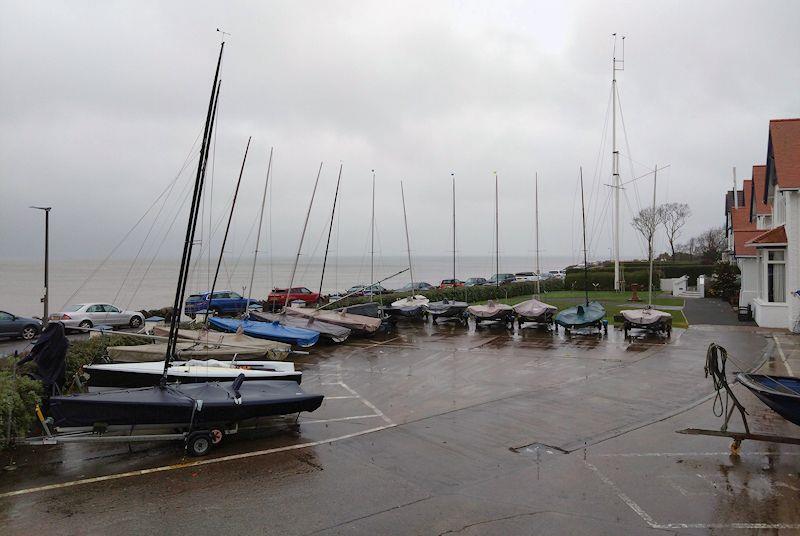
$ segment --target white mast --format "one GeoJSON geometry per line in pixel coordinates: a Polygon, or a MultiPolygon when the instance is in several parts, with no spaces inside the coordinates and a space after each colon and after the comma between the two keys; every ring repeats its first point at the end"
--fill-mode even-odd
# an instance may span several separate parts
{"type": "MultiPolygon", "coordinates": [[[[375,171],[373,168],[372,173],[372,198],[371,221],[371,248],[370,281],[370,285],[374,285],[374,239],[375,217],[375,171]]],[[[372,298],[375,292],[370,291],[370,302],[373,302],[372,298]]]]}
{"type": "Polygon", "coordinates": [[[538,297],[540,294],[540,281],[541,275],[539,257],[539,224],[538,201],[538,171],[535,175],[535,237],[536,241],[535,250],[536,290],[538,297]]]}
{"type": "Polygon", "coordinates": [[[289,282],[289,285],[287,289],[286,299],[284,303],[284,307],[288,307],[292,287],[296,273],[297,268],[302,249],[304,239],[314,199],[322,169],[323,163],[321,162],[319,167],[307,212],[296,255],[289,282]]]}
{"type": "Polygon", "coordinates": [[[733,177],[733,204],[734,208],[738,208],[738,200],[737,187],[736,168],[734,165],[732,169],[733,177]]]}
{"type": "Polygon", "coordinates": [[[264,211],[271,170],[271,167],[273,155],[273,149],[271,146],[269,157],[268,166],[262,198],[259,217],[257,234],[250,281],[248,289],[247,306],[246,315],[249,315],[253,284],[254,282],[254,276],[259,249],[262,225],[264,211]]]}
{"type": "Polygon", "coordinates": [[[404,223],[405,232],[407,245],[407,250],[409,265],[409,269],[411,286],[411,290],[410,297],[413,297],[414,293],[414,284],[413,267],[411,253],[410,241],[407,222],[406,208],[405,203],[404,194],[403,183],[401,180],[401,196],[403,209],[404,223]]]}
{"type": "MultiPolygon", "coordinates": [[[[649,282],[648,303],[648,307],[652,307],[652,298],[653,276],[653,250],[655,234],[653,230],[653,234],[650,238],[649,251],[649,282]]],[[[656,165],[654,171],[653,201],[652,208],[652,216],[655,222],[656,210],[656,189],[658,165],[656,165]]]]}
{"type": "Polygon", "coordinates": [[[621,290],[620,277],[620,193],[619,158],[616,135],[617,84],[616,75],[617,70],[624,70],[624,35],[622,38],[622,59],[617,61],[616,54],[616,33],[614,33],[614,43],[612,65],[612,187],[614,191],[613,238],[614,268],[614,287],[616,291],[621,290]]]}

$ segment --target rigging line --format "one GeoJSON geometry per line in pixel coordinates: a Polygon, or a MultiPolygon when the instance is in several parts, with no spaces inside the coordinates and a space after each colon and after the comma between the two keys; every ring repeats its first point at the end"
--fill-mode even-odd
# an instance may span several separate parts
{"type": "MultiPolygon", "coordinates": [[[[627,150],[629,165],[631,172],[631,176],[635,175],[633,169],[631,153],[629,142],[621,99],[619,95],[619,91],[617,88],[618,105],[625,143],[627,150]]],[[[638,190],[637,183],[632,183],[638,209],[641,210],[642,206],[638,190]]]]}
{"type": "Polygon", "coordinates": [[[331,234],[333,230],[334,220],[339,191],[339,189],[343,165],[340,163],[339,173],[337,180],[335,193],[328,232],[327,240],[324,257],[321,271],[319,295],[322,295],[325,270],[328,254],[330,244],[331,234]]]}
{"type": "MultiPolygon", "coordinates": [[[[636,234],[642,253],[646,253],[646,246],[643,245],[644,238],[640,235],[642,234],[638,232],[634,234],[636,234]]],[[[623,190],[623,196],[630,212],[633,214],[633,211],[627,193],[623,190]]]]}
{"type": "Polygon", "coordinates": [[[181,167],[176,175],[158,196],[154,200],[144,213],[125,234],[121,240],[116,244],[109,253],[70,296],[62,306],[62,309],[67,306],[70,302],[97,273],[107,262],[144,219],[171,187],[171,185],[179,179],[187,164],[186,162],[190,161],[192,152],[194,149],[200,136],[199,134],[194,141],[188,153],[184,163],[181,167]]]}
{"type": "Polygon", "coordinates": [[[599,195],[603,166],[603,161],[602,156],[605,152],[606,144],[608,137],[608,125],[612,100],[612,89],[609,89],[603,129],[602,130],[601,141],[596,160],[595,167],[592,179],[592,189],[590,192],[590,200],[588,210],[590,214],[592,213],[593,201],[596,195],[599,195]]]}
{"type": "Polygon", "coordinates": [[[139,291],[158,255],[162,247],[166,241],[183,208],[188,200],[191,192],[191,182],[187,182],[182,193],[177,196],[183,200],[178,204],[178,209],[175,211],[171,222],[164,234],[149,263],[132,294],[128,307],[129,308],[139,291]]]}
{"type": "Polygon", "coordinates": [[[226,268],[227,281],[229,290],[232,286],[232,278],[237,272],[240,262],[242,259],[256,225],[259,217],[255,217],[244,240],[239,254],[231,270],[229,275],[226,268]]]}
{"type": "MultiPolygon", "coordinates": [[[[601,209],[598,214],[597,220],[602,222],[607,210],[610,205],[611,200],[612,196],[612,190],[608,189],[606,193],[605,200],[603,204],[601,209]]],[[[590,247],[596,244],[596,240],[598,240],[601,234],[600,230],[606,227],[598,224],[592,230],[589,239],[589,243],[590,247]]]]}

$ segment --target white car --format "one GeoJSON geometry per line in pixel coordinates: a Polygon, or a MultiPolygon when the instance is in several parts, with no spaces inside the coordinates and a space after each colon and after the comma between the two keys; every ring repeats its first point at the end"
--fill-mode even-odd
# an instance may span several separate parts
{"type": "Polygon", "coordinates": [[[134,328],[140,327],[144,321],[142,313],[135,311],[127,311],[106,303],[84,303],[65,307],[63,311],[50,314],[48,320],[61,322],[67,328],[89,328],[100,325],[123,326],[134,328]]]}
{"type": "Polygon", "coordinates": [[[563,270],[552,270],[548,272],[547,273],[547,278],[554,278],[563,280],[566,276],[566,270],[561,269],[563,270]]]}
{"type": "Polygon", "coordinates": [[[533,282],[541,280],[540,276],[535,272],[519,272],[515,274],[515,282],[533,282]]]}

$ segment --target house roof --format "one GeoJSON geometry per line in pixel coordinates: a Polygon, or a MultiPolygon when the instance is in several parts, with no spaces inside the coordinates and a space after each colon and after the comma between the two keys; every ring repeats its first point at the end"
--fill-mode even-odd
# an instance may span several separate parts
{"type": "Polygon", "coordinates": [[[747,242],[747,245],[751,245],[757,247],[777,246],[778,245],[784,246],[788,243],[784,224],[780,226],[764,232],[747,242]]]}
{"type": "MultiPolygon", "coordinates": [[[[727,190],[725,198],[725,215],[727,215],[734,206],[733,197],[733,190],[727,190]]],[[[744,190],[737,190],[738,198],[738,206],[743,206],[745,202],[744,190]]]]}
{"type": "Polygon", "coordinates": [[[778,186],[783,189],[789,189],[800,188],[800,118],[793,119],[770,120],[768,151],[768,166],[774,165],[773,173],[768,174],[776,181],[778,186]]]}
{"type": "Polygon", "coordinates": [[[766,165],[754,165],[752,169],[752,179],[750,191],[748,198],[750,209],[750,216],[752,220],[757,215],[767,215],[772,213],[772,205],[764,200],[763,192],[765,191],[766,175],[766,165]]]}
{"type": "Polygon", "coordinates": [[[756,229],[756,224],[750,221],[750,211],[749,206],[745,206],[732,209],[731,214],[732,218],[734,241],[734,248],[733,252],[736,257],[753,256],[757,254],[755,247],[748,245],[748,242],[762,234],[763,231],[756,229]]]}

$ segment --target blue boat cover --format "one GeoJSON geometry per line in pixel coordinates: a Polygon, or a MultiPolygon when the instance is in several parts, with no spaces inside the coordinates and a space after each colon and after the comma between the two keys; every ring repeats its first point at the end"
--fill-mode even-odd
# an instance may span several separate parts
{"type": "Polygon", "coordinates": [[[602,320],[605,316],[605,310],[602,304],[596,301],[592,301],[587,304],[583,304],[565,309],[558,314],[555,319],[556,323],[564,327],[571,328],[578,328],[594,324],[602,320]]]}
{"type": "Polygon", "coordinates": [[[246,335],[253,337],[283,342],[301,347],[310,347],[317,343],[320,336],[319,332],[306,329],[283,326],[277,322],[264,322],[253,320],[243,320],[231,318],[213,317],[208,322],[214,327],[223,331],[234,333],[241,327],[246,335]]]}

